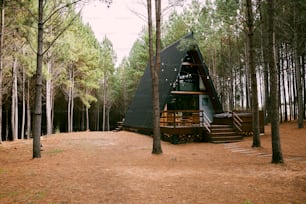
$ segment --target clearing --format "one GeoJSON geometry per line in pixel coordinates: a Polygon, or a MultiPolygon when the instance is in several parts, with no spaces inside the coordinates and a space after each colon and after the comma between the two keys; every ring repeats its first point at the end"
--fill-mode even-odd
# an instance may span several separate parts
{"type": "Polygon", "coordinates": [[[285,163],[280,165],[271,164],[271,141],[270,126],[266,126],[266,134],[261,137],[262,148],[251,149],[252,137],[244,138],[243,142],[223,144],[198,143],[175,145],[162,141],[163,155],[151,155],[152,141],[151,137],[125,131],[115,132],[83,132],[55,134],[42,138],[43,147],[42,158],[32,160],[32,140],[5,142],[0,145],[0,203],[84,203],[88,204],[103,203],[197,203],[217,204],[221,203],[234,204],[261,204],[265,203],[290,204],[306,204],[306,128],[298,129],[295,122],[281,124],[280,128],[282,147],[285,163]]]}

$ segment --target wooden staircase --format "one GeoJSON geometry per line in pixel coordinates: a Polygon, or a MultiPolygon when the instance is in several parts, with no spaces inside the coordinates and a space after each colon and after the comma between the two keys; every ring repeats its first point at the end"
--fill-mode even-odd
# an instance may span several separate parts
{"type": "Polygon", "coordinates": [[[237,132],[232,125],[226,124],[212,124],[210,127],[211,132],[208,134],[209,138],[209,141],[213,143],[224,143],[237,142],[242,140],[243,139],[242,135],[237,132]]]}

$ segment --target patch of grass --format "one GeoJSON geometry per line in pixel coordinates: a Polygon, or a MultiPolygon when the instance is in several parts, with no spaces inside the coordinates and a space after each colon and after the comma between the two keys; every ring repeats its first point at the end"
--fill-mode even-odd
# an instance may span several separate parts
{"type": "Polygon", "coordinates": [[[46,193],[47,192],[41,191],[37,192],[36,191],[36,196],[37,198],[41,198],[45,197],[46,193]]]}
{"type": "Polygon", "coordinates": [[[252,204],[252,202],[251,201],[247,199],[248,200],[245,200],[243,204],[252,204]]]}
{"type": "Polygon", "coordinates": [[[58,125],[55,130],[55,134],[59,134],[60,133],[60,129],[58,125]]]}
{"type": "Polygon", "coordinates": [[[0,168],[0,174],[6,173],[7,171],[3,169],[0,168]]]}
{"type": "Polygon", "coordinates": [[[42,203],[40,202],[33,202],[35,201],[39,201],[39,200],[44,198],[47,194],[47,192],[45,191],[30,191],[26,193],[27,195],[27,204],[42,203]]]}
{"type": "Polygon", "coordinates": [[[19,194],[17,193],[19,192],[8,192],[6,193],[1,193],[0,195],[0,199],[8,197],[13,197],[19,194]]]}
{"type": "Polygon", "coordinates": [[[51,154],[58,154],[64,152],[64,150],[62,149],[56,149],[49,151],[46,153],[51,154]]]}

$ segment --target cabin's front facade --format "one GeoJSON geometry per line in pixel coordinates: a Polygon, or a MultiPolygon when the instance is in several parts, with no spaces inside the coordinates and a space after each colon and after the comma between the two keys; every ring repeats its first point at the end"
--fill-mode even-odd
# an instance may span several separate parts
{"type": "MultiPolygon", "coordinates": [[[[161,68],[159,80],[160,102],[160,110],[162,110],[160,120],[162,139],[175,143],[195,141],[208,141],[212,132],[212,126],[215,116],[223,113],[223,110],[207,67],[204,62],[203,58],[197,45],[193,45],[191,48],[179,49],[180,42],[184,40],[193,39],[192,33],[190,34],[161,51],[161,68]]],[[[125,129],[127,129],[151,134],[153,127],[152,96],[152,86],[149,63],[141,80],[133,100],[127,112],[123,125],[125,129]]],[[[232,130],[236,127],[234,124],[232,130]]]]}

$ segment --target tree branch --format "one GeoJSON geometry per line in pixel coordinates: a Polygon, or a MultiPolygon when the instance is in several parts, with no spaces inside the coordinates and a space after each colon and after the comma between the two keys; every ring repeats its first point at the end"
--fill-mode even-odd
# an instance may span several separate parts
{"type": "Polygon", "coordinates": [[[44,52],[43,50],[43,56],[47,51],[48,53],[48,51],[53,45],[60,36],[72,25],[74,21],[79,15],[82,10],[82,8],[71,20],[66,27],[63,28],[63,30],[61,30],[57,36],[53,39],[48,47],[44,52]]]}
{"type": "Polygon", "coordinates": [[[84,0],[76,0],[70,3],[65,4],[61,6],[54,10],[53,11],[53,12],[49,14],[47,18],[43,21],[43,25],[44,24],[49,20],[56,14],[61,10],[64,8],[66,8],[73,5],[78,3],[79,2],[84,0]]]}

